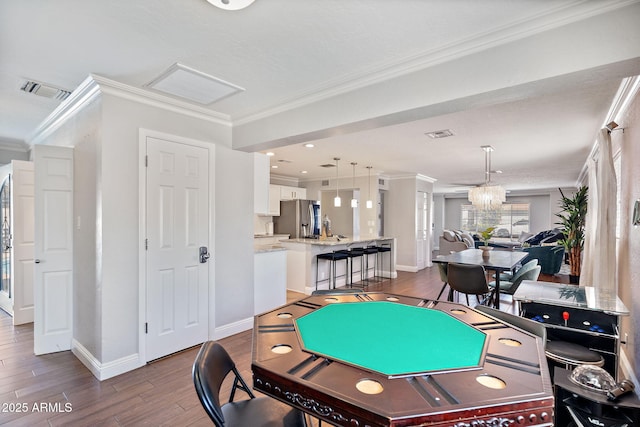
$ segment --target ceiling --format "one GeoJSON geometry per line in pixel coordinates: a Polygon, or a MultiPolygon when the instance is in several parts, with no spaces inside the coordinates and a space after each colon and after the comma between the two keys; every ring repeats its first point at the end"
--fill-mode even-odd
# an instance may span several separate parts
{"type": "MultiPolygon", "coordinates": [[[[205,107],[234,126],[248,123],[356,88],[367,88],[370,82],[393,82],[393,77],[413,69],[425,69],[533,35],[638,3],[633,0],[578,1],[574,0],[487,0],[479,8],[475,0],[408,0],[393,2],[386,0],[257,0],[245,10],[221,11],[204,0],[165,1],[3,0],[0,4],[0,146],[27,147],[39,126],[61,103],[18,90],[29,79],[72,91],[91,73],[141,90],[176,62],[244,88],[242,92],[205,107]]],[[[494,145],[493,168],[504,171],[492,179],[511,191],[574,186],[624,75],[640,74],[640,62],[632,61],[610,73],[604,58],[586,78],[576,68],[576,80],[571,75],[517,85],[517,76],[504,76],[503,90],[483,96],[469,97],[429,114],[405,114],[402,119],[343,131],[337,126],[318,133],[300,131],[291,146],[284,137],[275,142],[257,141],[253,149],[273,153],[274,174],[297,181],[335,176],[335,170],[319,167],[339,156],[341,176],[352,176],[351,162],[358,162],[356,175],[366,175],[365,165],[390,177],[420,174],[435,179],[437,192],[462,191],[483,181],[484,153],[479,146],[494,145]],[[424,133],[451,128],[453,137],[432,140],[424,133]],[[303,148],[302,142],[313,142],[314,149],[303,148]]],[[[550,53],[531,52],[542,60],[550,53]]]]}

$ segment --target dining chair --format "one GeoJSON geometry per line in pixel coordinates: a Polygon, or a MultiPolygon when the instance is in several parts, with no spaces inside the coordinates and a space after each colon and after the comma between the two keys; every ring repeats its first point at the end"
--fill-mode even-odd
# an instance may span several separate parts
{"type": "MultiPolygon", "coordinates": [[[[512,281],[500,281],[500,295],[504,294],[513,295],[517,289],[524,280],[530,280],[534,281],[538,279],[541,271],[541,267],[542,266],[528,263],[517,271],[515,275],[513,276],[512,281]]],[[[495,289],[495,281],[491,281],[488,286],[492,289],[495,289]]]]}
{"type": "Polygon", "coordinates": [[[256,398],[241,376],[229,354],[219,343],[212,341],[207,341],[202,346],[194,362],[192,370],[192,377],[199,400],[216,427],[291,427],[306,426],[306,420],[303,412],[268,397],[256,398]],[[223,382],[230,372],[235,376],[228,403],[220,405],[220,390],[223,382]],[[249,399],[233,402],[237,388],[243,391],[248,395],[249,399]]]}
{"type": "Polygon", "coordinates": [[[469,305],[469,295],[475,295],[479,304],[484,304],[489,299],[491,299],[491,291],[487,283],[485,270],[483,266],[466,264],[449,263],[447,269],[447,274],[448,284],[450,288],[448,301],[453,301],[453,292],[464,293],[466,298],[467,305],[469,305]],[[483,297],[482,301],[479,296],[483,297]]]}
{"type": "Polygon", "coordinates": [[[441,281],[442,279],[443,285],[436,299],[439,300],[447,286],[448,286],[448,278],[447,274],[448,266],[446,263],[437,263],[438,270],[440,275],[440,276],[441,281]]]}
{"type": "MultiPolygon", "coordinates": [[[[535,266],[538,265],[538,259],[534,258],[523,264],[521,266],[516,272],[504,272],[500,273],[499,277],[501,282],[504,281],[512,281],[514,277],[515,274],[519,271],[524,268],[528,269],[531,268],[531,265],[535,266]]],[[[495,279],[496,275],[494,273],[493,278],[495,279]]]]}

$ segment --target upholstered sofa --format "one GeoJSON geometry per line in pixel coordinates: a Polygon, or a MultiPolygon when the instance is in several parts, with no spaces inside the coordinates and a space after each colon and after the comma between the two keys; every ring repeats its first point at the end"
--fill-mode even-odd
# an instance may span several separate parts
{"type": "Polygon", "coordinates": [[[452,230],[444,230],[442,235],[439,238],[439,255],[446,255],[452,252],[457,252],[474,247],[474,239],[467,233],[451,231],[452,230]]]}
{"type": "Polygon", "coordinates": [[[523,248],[523,251],[528,252],[528,256],[521,262],[523,265],[531,259],[538,259],[538,263],[541,267],[541,273],[551,275],[557,274],[559,272],[564,260],[564,247],[560,245],[549,245],[547,246],[534,246],[523,248]]]}

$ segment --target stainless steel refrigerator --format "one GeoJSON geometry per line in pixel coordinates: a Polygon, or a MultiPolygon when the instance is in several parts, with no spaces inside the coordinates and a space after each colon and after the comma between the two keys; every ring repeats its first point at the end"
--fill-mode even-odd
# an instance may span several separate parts
{"type": "Polygon", "coordinates": [[[280,216],[274,217],[274,234],[289,234],[291,238],[317,238],[320,234],[320,206],[316,201],[310,200],[291,200],[289,201],[280,201],[280,216]]]}

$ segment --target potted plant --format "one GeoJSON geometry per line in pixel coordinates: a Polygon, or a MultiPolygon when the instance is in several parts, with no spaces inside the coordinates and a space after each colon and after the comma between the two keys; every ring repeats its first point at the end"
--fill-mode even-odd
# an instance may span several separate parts
{"type": "Polygon", "coordinates": [[[564,237],[559,242],[564,248],[568,255],[570,268],[570,283],[578,283],[581,267],[582,252],[584,247],[585,231],[585,223],[587,210],[588,190],[588,186],[581,186],[572,197],[566,197],[560,188],[561,197],[560,204],[561,211],[555,215],[561,219],[557,224],[562,226],[564,237]]]}
{"type": "Polygon", "coordinates": [[[494,232],[496,229],[496,227],[489,227],[484,230],[485,231],[479,232],[485,247],[489,247],[489,243],[488,242],[493,236],[494,232]]]}
{"type": "Polygon", "coordinates": [[[479,233],[484,244],[483,246],[479,246],[479,248],[483,250],[483,252],[482,256],[488,258],[489,256],[489,251],[493,248],[491,247],[490,247],[488,242],[493,236],[496,227],[489,227],[483,231],[479,233]]]}

